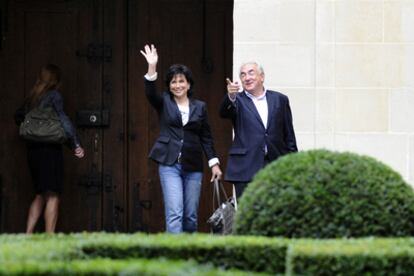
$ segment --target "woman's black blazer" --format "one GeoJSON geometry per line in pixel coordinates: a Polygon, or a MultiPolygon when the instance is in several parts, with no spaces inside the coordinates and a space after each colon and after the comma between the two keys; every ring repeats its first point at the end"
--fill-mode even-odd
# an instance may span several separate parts
{"type": "Polygon", "coordinates": [[[159,116],[160,128],[160,135],[156,141],[150,152],[149,157],[160,164],[167,165],[172,165],[176,162],[181,151],[180,161],[184,171],[203,171],[203,162],[202,152],[203,150],[208,160],[216,157],[213,141],[207,115],[206,105],[204,102],[190,98],[190,108],[189,120],[187,124],[183,126],[180,112],[176,103],[172,95],[168,92],[164,92],[160,96],[156,90],[155,81],[149,81],[145,79],[145,93],[150,103],[156,110],[159,116]]]}

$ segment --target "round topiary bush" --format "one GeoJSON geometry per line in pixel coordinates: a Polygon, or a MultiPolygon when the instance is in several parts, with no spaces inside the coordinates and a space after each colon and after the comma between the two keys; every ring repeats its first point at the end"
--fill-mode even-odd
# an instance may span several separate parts
{"type": "Polygon", "coordinates": [[[236,234],[274,236],[322,238],[377,236],[410,236],[414,234],[414,193],[412,188],[402,179],[400,175],[387,166],[370,157],[357,155],[352,153],[339,153],[326,150],[314,150],[287,155],[273,162],[258,173],[246,189],[239,202],[239,208],[235,220],[234,230],[236,234]]]}

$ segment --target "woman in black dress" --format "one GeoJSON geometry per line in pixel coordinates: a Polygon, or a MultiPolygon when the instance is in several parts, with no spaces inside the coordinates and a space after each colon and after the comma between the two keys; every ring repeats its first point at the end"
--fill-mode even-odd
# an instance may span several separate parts
{"type": "MultiPolygon", "coordinates": [[[[36,224],[44,208],[45,227],[47,232],[54,233],[58,216],[59,196],[62,191],[63,185],[63,158],[62,145],[49,143],[27,142],[28,163],[36,196],[31,204],[28,215],[26,233],[33,233],[36,224]]],[[[23,107],[16,114],[16,121],[19,125],[24,119],[25,114],[35,107],[40,106],[45,107],[50,106],[54,108],[59,117],[68,139],[68,144],[74,151],[74,155],[79,158],[84,157],[84,151],[80,144],[80,142],[73,125],[63,110],[63,100],[61,95],[58,90],[60,85],[61,71],[56,65],[50,64],[46,64],[41,70],[37,80],[29,94],[25,99],[23,107]]]]}

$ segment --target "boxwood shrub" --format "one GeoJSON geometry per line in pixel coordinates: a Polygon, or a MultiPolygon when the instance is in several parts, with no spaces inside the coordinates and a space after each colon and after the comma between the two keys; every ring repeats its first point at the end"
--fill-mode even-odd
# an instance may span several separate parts
{"type": "MultiPolygon", "coordinates": [[[[132,234],[84,233],[82,234],[60,235],[0,235],[0,267],[4,264],[35,262],[40,265],[45,262],[51,263],[70,262],[77,260],[87,260],[103,258],[116,260],[127,259],[157,259],[162,258],[170,260],[189,260],[206,265],[210,265],[218,269],[237,269],[247,271],[266,272],[274,274],[282,274],[285,270],[287,246],[289,241],[285,239],[271,239],[263,237],[245,237],[239,236],[227,237],[204,234],[183,234],[179,235],[157,234],[150,235],[140,233],[132,234]]],[[[59,269],[53,266],[52,270],[59,269]]]]}
{"type": "Polygon", "coordinates": [[[341,153],[324,150],[313,150],[285,156],[270,164],[258,173],[245,191],[239,202],[239,209],[236,216],[234,229],[237,234],[273,236],[323,238],[377,236],[387,237],[392,236],[410,236],[414,234],[414,193],[412,188],[402,179],[400,175],[384,164],[370,157],[357,155],[352,153],[341,153]]]}
{"type": "Polygon", "coordinates": [[[97,258],[99,259],[46,262],[42,262],[30,260],[21,263],[11,262],[2,263],[0,267],[0,275],[126,275],[149,275],[153,276],[160,275],[160,276],[175,275],[179,276],[184,275],[211,276],[220,275],[239,276],[256,275],[256,273],[248,273],[241,271],[237,271],[233,270],[227,271],[207,265],[200,265],[194,262],[176,261],[161,259],[155,260],[137,259],[117,260],[97,258]]]}
{"type": "Polygon", "coordinates": [[[367,275],[377,276],[398,275],[414,275],[414,241],[411,239],[360,239],[354,240],[317,240],[299,241],[293,244],[289,249],[287,259],[287,271],[286,275],[346,275],[352,276],[367,275]]]}
{"type": "Polygon", "coordinates": [[[275,275],[414,275],[414,238],[397,238],[389,239],[379,238],[320,240],[232,236],[234,237],[218,237],[204,234],[182,235],[170,235],[85,233],[66,235],[0,235],[0,275],[256,275],[258,271],[262,275],[270,274],[275,275]]]}
{"type": "Polygon", "coordinates": [[[174,235],[162,234],[150,235],[136,234],[132,236],[118,235],[113,235],[112,238],[107,237],[90,241],[82,245],[83,254],[92,257],[106,257],[114,259],[133,258],[157,258],[161,257],[171,259],[193,260],[199,263],[210,264],[225,269],[237,269],[247,271],[252,271],[273,273],[284,273],[285,269],[285,264],[288,241],[285,239],[271,239],[260,237],[243,237],[239,236],[227,237],[214,236],[206,234],[188,235],[174,235]]]}

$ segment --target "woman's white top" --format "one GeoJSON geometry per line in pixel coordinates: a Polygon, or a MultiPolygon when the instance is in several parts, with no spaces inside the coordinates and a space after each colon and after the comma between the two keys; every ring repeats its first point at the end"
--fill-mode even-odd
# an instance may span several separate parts
{"type": "Polygon", "coordinates": [[[182,122],[183,126],[184,126],[188,123],[189,117],[189,105],[181,105],[177,104],[179,110],[181,114],[182,122]]]}

